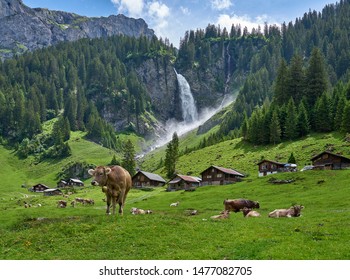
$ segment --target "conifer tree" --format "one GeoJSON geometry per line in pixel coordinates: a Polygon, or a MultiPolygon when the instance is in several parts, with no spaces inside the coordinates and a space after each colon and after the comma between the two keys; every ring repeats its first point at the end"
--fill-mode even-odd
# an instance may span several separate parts
{"type": "Polygon", "coordinates": [[[174,132],[172,139],[167,145],[165,160],[165,167],[168,179],[169,178],[170,178],[175,174],[176,168],[176,164],[178,159],[179,153],[179,140],[176,132],[174,132]]]}
{"type": "Polygon", "coordinates": [[[135,151],[135,149],[133,143],[129,140],[125,143],[123,151],[123,156],[122,165],[130,174],[132,176],[135,174],[136,170],[135,151]]]}
{"type": "Polygon", "coordinates": [[[348,101],[345,106],[344,108],[342,121],[341,130],[344,133],[350,133],[350,101],[348,101]]]}
{"type": "Polygon", "coordinates": [[[285,60],[283,58],[278,69],[276,80],[275,79],[274,92],[273,100],[277,105],[281,105],[286,104],[290,97],[289,95],[288,97],[288,66],[285,60]]]}
{"type": "Polygon", "coordinates": [[[328,81],[325,63],[320,49],[315,47],[312,51],[311,56],[308,67],[306,73],[306,92],[308,104],[310,108],[315,104],[317,100],[327,89],[328,85],[328,81]]]}
{"type": "Polygon", "coordinates": [[[285,131],[285,138],[291,140],[295,139],[298,135],[297,126],[298,122],[296,109],[294,101],[292,97],[291,97],[288,103],[286,110],[285,131]]]}
{"type": "Polygon", "coordinates": [[[308,114],[305,106],[305,102],[302,100],[299,105],[298,108],[298,125],[297,127],[298,131],[298,135],[301,137],[306,136],[310,131],[310,124],[308,114]]]}
{"type": "Polygon", "coordinates": [[[273,143],[275,146],[275,144],[280,142],[281,140],[281,130],[279,122],[278,115],[276,111],[274,111],[272,115],[272,118],[270,124],[270,143],[273,143]]]}

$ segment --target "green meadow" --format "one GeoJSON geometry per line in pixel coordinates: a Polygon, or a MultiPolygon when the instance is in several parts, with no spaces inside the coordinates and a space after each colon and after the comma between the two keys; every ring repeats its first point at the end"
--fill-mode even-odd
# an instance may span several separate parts
{"type": "MultiPolygon", "coordinates": [[[[68,198],[68,203],[76,197],[95,199],[95,205],[57,208],[57,201],[64,198],[60,196],[46,197],[39,193],[32,193],[21,187],[22,184],[31,185],[41,182],[52,186],[57,181],[56,175],[64,163],[60,162],[36,162],[31,158],[21,162],[12,151],[0,147],[1,178],[0,193],[0,260],[102,260],[106,259],[167,260],[315,260],[350,259],[348,244],[350,237],[350,205],[348,201],[350,194],[350,170],[310,171],[280,174],[259,178],[256,163],[262,158],[286,161],[292,151],[300,168],[309,163],[312,156],[329,148],[346,156],[350,155],[349,143],[337,135],[312,135],[302,140],[273,146],[252,146],[237,140],[231,140],[182,156],[178,164],[179,173],[189,172],[196,176],[211,164],[234,168],[248,176],[242,182],[224,186],[202,186],[193,192],[166,192],[164,187],[149,191],[132,189],[128,196],[123,216],[106,216],[104,196],[99,187],[91,187],[87,179],[85,188],[79,189],[68,198]],[[223,211],[223,201],[227,198],[244,198],[259,201],[261,218],[244,218],[242,213],[231,213],[229,219],[215,220],[209,218],[223,211]],[[273,219],[268,217],[269,212],[278,208],[288,208],[293,204],[303,204],[302,217],[273,219]],[[151,215],[132,215],[129,210],[133,207],[153,210],[151,215]],[[288,184],[272,184],[270,178],[293,181],[288,184]],[[171,202],[180,201],[179,207],[170,207],[171,202]],[[188,215],[192,209],[198,210],[198,215],[188,215]],[[24,201],[32,204],[32,208],[24,208],[24,201]]],[[[109,151],[83,139],[82,135],[77,134],[69,140],[74,154],[65,162],[81,160],[96,164],[105,164],[113,158],[109,151]]],[[[154,171],[150,169],[162,155],[152,154],[145,158],[143,170],[154,171]]]]}

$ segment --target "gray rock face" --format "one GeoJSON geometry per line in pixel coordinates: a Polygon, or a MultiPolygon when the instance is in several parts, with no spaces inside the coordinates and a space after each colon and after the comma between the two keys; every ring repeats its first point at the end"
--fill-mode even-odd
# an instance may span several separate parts
{"type": "Polygon", "coordinates": [[[143,19],[137,19],[129,18],[123,15],[113,15],[108,17],[90,18],[71,13],[38,8],[32,9],[26,6],[19,0],[0,0],[0,58],[9,58],[16,54],[20,54],[28,50],[32,51],[36,49],[52,45],[62,41],[74,41],[83,38],[97,38],[115,35],[122,35],[138,37],[142,35],[150,38],[154,35],[154,31],[149,28],[143,19]]]}

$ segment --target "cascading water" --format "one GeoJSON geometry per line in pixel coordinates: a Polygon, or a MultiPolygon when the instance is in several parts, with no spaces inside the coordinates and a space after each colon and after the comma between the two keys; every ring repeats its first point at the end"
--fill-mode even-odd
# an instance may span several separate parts
{"type": "Polygon", "coordinates": [[[177,73],[175,69],[174,70],[176,74],[179,87],[180,91],[180,95],[182,111],[183,121],[180,122],[173,119],[168,120],[164,125],[165,133],[158,138],[154,143],[155,144],[151,146],[141,154],[136,157],[139,159],[141,158],[146,154],[151,151],[168,143],[172,138],[174,132],[176,132],[178,136],[180,136],[200,126],[225,106],[229,105],[233,100],[232,95],[226,98],[227,94],[222,101],[221,105],[215,108],[206,108],[202,110],[200,114],[198,113],[192,93],[189,85],[185,77],[177,73]]]}
{"type": "Polygon", "coordinates": [[[180,95],[182,111],[182,116],[185,123],[192,123],[198,121],[198,114],[194,99],[191,91],[190,86],[185,78],[174,69],[174,70],[176,74],[178,83],[180,90],[180,95]]]}

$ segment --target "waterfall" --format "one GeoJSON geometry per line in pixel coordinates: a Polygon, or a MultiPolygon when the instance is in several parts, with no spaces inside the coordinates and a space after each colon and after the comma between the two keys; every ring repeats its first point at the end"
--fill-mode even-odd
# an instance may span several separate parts
{"type": "Polygon", "coordinates": [[[177,73],[175,69],[174,70],[175,72],[177,77],[178,83],[180,90],[180,95],[182,111],[182,116],[185,123],[192,123],[198,121],[198,114],[194,99],[191,91],[190,86],[187,81],[182,75],[177,73]]]}

